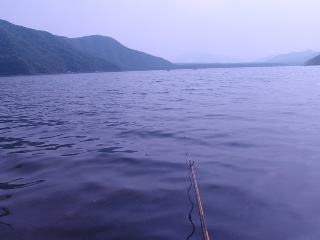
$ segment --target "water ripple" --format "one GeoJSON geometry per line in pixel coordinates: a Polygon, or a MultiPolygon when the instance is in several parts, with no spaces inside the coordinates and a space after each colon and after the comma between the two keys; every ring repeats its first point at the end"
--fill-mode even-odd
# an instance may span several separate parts
{"type": "MultiPolygon", "coordinates": [[[[320,123],[319,88],[313,86],[319,84],[320,68],[281,67],[276,68],[247,68],[109,73],[79,74],[0,78],[0,175],[1,179],[0,188],[6,194],[0,194],[0,232],[3,239],[49,240],[58,239],[182,239],[190,233],[188,217],[190,206],[186,192],[189,185],[188,174],[185,164],[184,135],[193,159],[209,233],[217,240],[245,239],[320,240],[319,180],[319,135],[320,123]]],[[[195,239],[201,239],[201,233],[195,213],[194,220],[196,224],[195,239]]]]}
{"type": "Polygon", "coordinates": [[[31,186],[44,182],[46,180],[40,180],[32,182],[26,183],[21,184],[23,183],[21,183],[17,184],[12,182],[15,182],[22,179],[23,178],[18,178],[20,179],[16,179],[8,182],[0,183],[0,189],[5,190],[14,189],[23,188],[31,186]]]}

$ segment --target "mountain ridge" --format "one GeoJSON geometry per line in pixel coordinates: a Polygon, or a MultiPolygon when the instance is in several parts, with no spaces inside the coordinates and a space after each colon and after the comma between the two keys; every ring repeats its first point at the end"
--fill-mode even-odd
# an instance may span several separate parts
{"type": "Polygon", "coordinates": [[[123,45],[116,40],[110,37],[98,35],[93,35],[76,38],[66,38],[66,41],[78,49],[84,52],[93,56],[105,59],[115,64],[125,71],[144,70],[158,70],[171,69],[174,65],[170,62],[162,58],[151,55],[137,50],[131,49],[123,45]]]}
{"type": "Polygon", "coordinates": [[[290,65],[302,65],[307,61],[312,58],[320,54],[320,53],[309,49],[301,52],[293,52],[282,54],[269,56],[264,58],[253,61],[254,62],[276,63],[280,63],[290,65]]]}
{"type": "Polygon", "coordinates": [[[76,49],[60,37],[44,31],[36,30],[13,24],[4,20],[0,20],[0,75],[34,74],[45,74],[64,73],[69,71],[74,72],[112,71],[120,71],[119,67],[103,59],[91,56],[76,49]]]}
{"type": "Polygon", "coordinates": [[[81,37],[82,38],[69,38],[61,36],[57,36],[45,31],[37,30],[13,24],[7,21],[0,19],[0,76],[13,75],[50,74],[73,72],[121,71],[140,70],[170,69],[174,67],[172,63],[164,59],[126,47],[114,39],[104,36],[99,36],[97,40],[97,35],[81,37]],[[82,40],[90,40],[91,47],[85,47],[86,43],[82,40]],[[99,46],[103,45],[104,48],[100,47],[93,48],[93,46],[99,46]],[[109,44],[109,48],[105,46],[109,44]]]}
{"type": "Polygon", "coordinates": [[[308,60],[305,64],[305,65],[310,66],[320,65],[320,54],[308,60]]]}
{"type": "Polygon", "coordinates": [[[54,35],[46,31],[36,30],[13,24],[7,21],[0,19],[0,76],[13,75],[46,74],[52,74],[74,72],[91,72],[151,70],[187,69],[204,68],[229,67],[279,66],[296,65],[320,65],[320,53],[310,50],[272,56],[249,63],[194,63],[174,64],[168,60],[126,47],[116,40],[108,36],[94,35],[75,38],[70,38],[54,35]]]}

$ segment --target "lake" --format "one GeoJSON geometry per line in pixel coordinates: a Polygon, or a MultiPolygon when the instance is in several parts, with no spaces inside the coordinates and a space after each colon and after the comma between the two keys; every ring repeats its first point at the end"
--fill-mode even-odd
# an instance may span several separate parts
{"type": "MultiPolygon", "coordinates": [[[[320,240],[320,67],[272,67],[267,68],[238,68],[80,74],[4,77],[0,79],[0,239],[52,240],[109,239],[187,239],[193,229],[188,217],[191,206],[188,196],[189,178],[186,162],[186,146],[193,160],[210,239],[219,240],[320,240]]],[[[196,207],[191,214],[197,230],[190,239],[203,239],[196,207]]],[[[191,198],[195,204],[195,195],[191,191],[191,198]]]]}

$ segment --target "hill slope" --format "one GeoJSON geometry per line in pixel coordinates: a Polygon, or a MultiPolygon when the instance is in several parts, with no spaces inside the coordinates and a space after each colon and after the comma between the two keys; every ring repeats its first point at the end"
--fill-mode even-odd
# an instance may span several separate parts
{"type": "Polygon", "coordinates": [[[306,65],[311,65],[309,66],[314,65],[320,65],[320,55],[317,56],[311,59],[306,62],[306,65]]]}
{"type": "Polygon", "coordinates": [[[130,70],[149,70],[166,69],[170,69],[174,67],[172,63],[162,58],[153,56],[139,51],[128,48],[123,45],[114,39],[109,37],[103,36],[95,35],[93,36],[89,36],[77,38],[66,38],[66,40],[78,49],[91,55],[102,58],[117,65],[123,70],[129,71],[130,70]]]}
{"type": "Polygon", "coordinates": [[[68,71],[77,72],[108,71],[115,71],[120,70],[119,67],[105,60],[90,56],[87,54],[80,51],[68,43],[62,38],[51,34],[47,32],[30,29],[12,24],[6,21],[0,20],[0,75],[30,74],[47,73],[64,73],[68,71]]]}
{"type": "Polygon", "coordinates": [[[299,52],[295,52],[284,54],[273,56],[268,57],[255,61],[256,62],[275,63],[279,63],[291,65],[301,65],[305,63],[308,60],[314,57],[320,53],[310,50],[305,50],[307,51],[299,52]]]}

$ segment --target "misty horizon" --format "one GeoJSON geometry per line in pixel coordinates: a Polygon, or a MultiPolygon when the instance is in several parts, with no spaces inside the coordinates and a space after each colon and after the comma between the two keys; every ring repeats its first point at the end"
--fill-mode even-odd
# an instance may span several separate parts
{"type": "MultiPolygon", "coordinates": [[[[320,52],[311,50],[312,49],[307,49],[307,50],[299,52],[282,53],[276,55],[266,56],[256,59],[245,61],[247,60],[235,58],[231,56],[226,56],[211,54],[207,52],[187,52],[182,54],[170,61],[174,63],[205,63],[203,64],[210,63],[252,63],[259,62],[264,63],[262,62],[277,63],[286,63],[284,62],[277,62],[276,59],[287,58],[287,54],[291,59],[292,55],[299,55],[298,58],[302,56],[305,59],[299,63],[302,63],[306,61],[319,54],[320,52]],[[275,61],[271,60],[275,59],[275,61]]],[[[85,36],[75,37],[71,37],[71,39],[83,38],[93,36],[99,36],[114,40],[125,47],[122,43],[115,39],[109,36],[105,36],[97,34],[85,36]]],[[[65,36],[59,36],[45,30],[34,29],[24,26],[20,26],[22,27],[33,30],[46,32],[59,37],[67,37],[65,36]]],[[[132,49],[134,50],[141,51],[140,49],[132,49]]],[[[6,21],[11,24],[13,23],[6,21]]],[[[19,26],[19,25],[13,24],[19,26]]]]}
{"type": "Polygon", "coordinates": [[[302,52],[308,49],[319,51],[318,39],[320,35],[317,30],[320,23],[317,11],[320,7],[320,2],[313,0],[309,0],[303,3],[287,1],[266,1],[254,2],[249,0],[243,1],[230,0],[213,2],[206,0],[200,4],[194,0],[183,1],[179,0],[171,1],[151,1],[142,0],[131,2],[109,0],[105,2],[95,1],[88,3],[84,1],[70,1],[66,2],[58,1],[50,1],[42,2],[38,0],[33,0],[26,2],[19,0],[15,2],[5,0],[1,1],[0,18],[14,24],[38,30],[47,31],[55,35],[70,37],[79,37],[91,35],[99,35],[108,36],[115,39],[127,47],[161,57],[173,62],[180,57],[191,52],[195,53],[212,55],[235,59],[242,61],[253,61],[270,56],[294,52],[302,52]]]}

